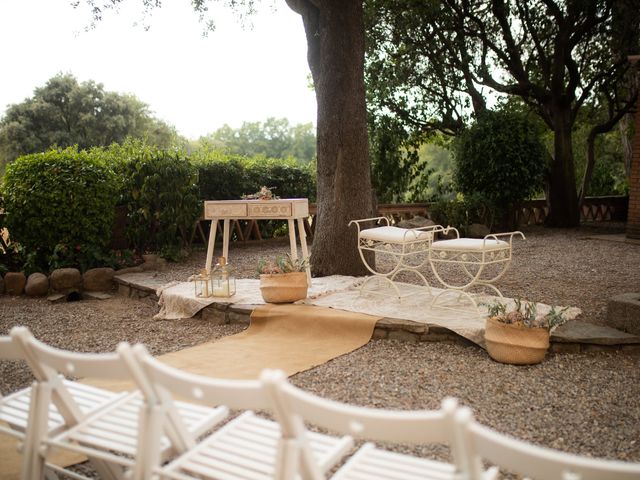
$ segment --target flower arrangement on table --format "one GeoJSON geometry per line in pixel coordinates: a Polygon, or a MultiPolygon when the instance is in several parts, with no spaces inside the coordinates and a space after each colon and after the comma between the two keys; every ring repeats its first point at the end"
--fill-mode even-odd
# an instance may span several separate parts
{"type": "Polygon", "coordinates": [[[538,314],[537,303],[514,299],[515,307],[508,311],[505,303],[497,302],[487,305],[488,314],[485,327],[485,341],[488,353],[495,360],[503,363],[518,364],[533,364],[541,362],[544,358],[549,347],[550,332],[566,321],[565,314],[568,307],[557,311],[554,306],[545,314],[538,314]]]}
{"type": "Polygon", "coordinates": [[[258,262],[257,271],[260,275],[260,289],[264,300],[268,303],[289,303],[306,298],[308,287],[306,270],[309,266],[308,258],[294,258],[289,254],[276,257],[275,260],[268,260],[262,259],[258,262]]]}
{"type": "Polygon", "coordinates": [[[258,192],[251,194],[240,196],[244,200],[278,200],[279,198],[278,196],[274,195],[272,191],[273,187],[262,186],[258,192]]]}

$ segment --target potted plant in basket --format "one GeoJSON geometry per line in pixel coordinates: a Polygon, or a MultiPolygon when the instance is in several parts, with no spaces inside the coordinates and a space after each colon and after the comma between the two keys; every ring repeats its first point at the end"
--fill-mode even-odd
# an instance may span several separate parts
{"type": "Polygon", "coordinates": [[[260,275],[260,288],[263,299],[268,303],[289,303],[306,298],[308,286],[306,270],[308,266],[308,259],[302,259],[294,258],[289,254],[277,257],[275,260],[262,260],[258,263],[257,270],[260,275]]]}
{"type": "Polygon", "coordinates": [[[505,303],[496,302],[487,306],[488,312],[485,329],[485,340],[487,351],[492,358],[499,362],[519,365],[534,364],[542,362],[549,347],[550,332],[566,321],[564,314],[567,308],[558,311],[554,306],[545,314],[539,316],[536,302],[526,302],[516,299],[514,308],[508,312],[505,303]]]}

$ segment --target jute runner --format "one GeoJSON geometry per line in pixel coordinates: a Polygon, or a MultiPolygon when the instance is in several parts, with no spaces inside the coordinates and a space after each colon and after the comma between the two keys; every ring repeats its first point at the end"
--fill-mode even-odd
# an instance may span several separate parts
{"type": "MultiPolygon", "coordinates": [[[[380,317],[308,305],[268,305],[257,307],[252,313],[250,326],[243,332],[215,341],[163,355],[159,357],[165,363],[188,372],[220,378],[256,379],[264,368],[280,368],[290,375],[315,367],[341,355],[348,353],[366,344],[370,339],[375,325],[380,317]]],[[[15,439],[0,435],[0,479],[19,479],[20,458],[15,449],[15,439]]],[[[90,384],[119,391],[131,388],[131,384],[119,382],[89,381],[90,384]]],[[[76,456],[63,456],[59,464],[70,465],[82,460],[76,456]]]]}

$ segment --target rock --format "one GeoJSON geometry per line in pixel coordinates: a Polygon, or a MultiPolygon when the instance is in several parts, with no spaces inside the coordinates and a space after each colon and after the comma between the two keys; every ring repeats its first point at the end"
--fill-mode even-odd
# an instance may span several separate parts
{"type": "Polygon", "coordinates": [[[87,270],[82,276],[83,287],[85,291],[100,292],[104,292],[112,290],[114,286],[113,278],[115,274],[114,269],[105,267],[103,268],[96,268],[87,270]]]}
{"type": "Polygon", "coordinates": [[[117,270],[117,275],[123,275],[133,273],[140,273],[144,272],[144,269],[140,266],[135,266],[131,267],[127,267],[117,270]]]}
{"type": "Polygon", "coordinates": [[[482,238],[491,233],[489,229],[485,224],[474,223],[469,226],[468,231],[468,236],[472,238],[482,238]]]}
{"type": "Polygon", "coordinates": [[[26,283],[26,275],[22,272],[9,272],[5,274],[4,280],[5,288],[5,292],[10,295],[19,295],[23,294],[26,283]]]}
{"type": "Polygon", "coordinates": [[[52,294],[47,297],[48,301],[52,303],[59,303],[66,302],[67,299],[65,294],[52,294]]]}
{"type": "Polygon", "coordinates": [[[618,329],[631,334],[640,336],[640,293],[625,293],[614,296],[609,300],[607,308],[607,324],[611,327],[618,329]]]}
{"type": "Polygon", "coordinates": [[[163,270],[166,266],[167,261],[159,256],[154,254],[145,254],[141,257],[143,257],[144,262],[141,266],[144,271],[155,270],[163,270]]]}
{"type": "Polygon", "coordinates": [[[403,220],[397,223],[396,227],[405,228],[417,228],[431,226],[436,225],[433,221],[427,218],[417,215],[411,219],[403,220]]]}
{"type": "Polygon", "coordinates": [[[113,297],[112,296],[112,295],[103,292],[97,291],[87,291],[85,290],[82,294],[82,299],[85,300],[107,300],[113,297]]]}
{"type": "Polygon", "coordinates": [[[44,296],[48,293],[49,287],[49,281],[46,275],[42,273],[37,272],[31,274],[27,279],[26,283],[25,290],[26,295],[31,296],[44,296]]]}
{"type": "Polygon", "coordinates": [[[52,272],[50,278],[50,286],[52,290],[62,293],[69,293],[75,291],[79,291],[82,287],[82,276],[79,270],[74,268],[60,268],[62,269],[57,269],[52,272]]]}

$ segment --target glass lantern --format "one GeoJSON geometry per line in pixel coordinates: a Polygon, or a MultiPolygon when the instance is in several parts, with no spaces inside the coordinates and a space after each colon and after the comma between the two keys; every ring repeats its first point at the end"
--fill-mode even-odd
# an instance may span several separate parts
{"type": "Polygon", "coordinates": [[[236,279],[232,269],[226,262],[226,257],[220,257],[218,262],[211,273],[211,283],[212,295],[216,297],[232,297],[236,292],[236,279]]]}
{"type": "Polygon", "coordinates": [[[208,275],[206,270],[203,269],[199,274],[194,276],[193,279],[195,291],[195,296],[201,298],[206,298],[212,296],[212,290],[210,278],[210,275],[208,275]]]}

